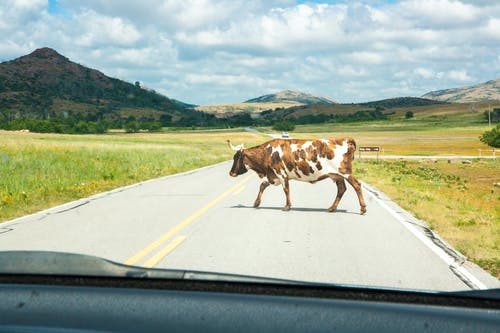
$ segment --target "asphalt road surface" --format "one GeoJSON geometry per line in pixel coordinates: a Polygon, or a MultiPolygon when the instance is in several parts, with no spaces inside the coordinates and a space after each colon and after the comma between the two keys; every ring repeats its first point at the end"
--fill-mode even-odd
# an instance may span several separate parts
{"type": "Polygon", "coordinates": [[[336,194],[336,185],[328,179],[315,184],[291,182],[292,210],[287,212],[280,210],[286,202],[282,187],[270,186],[264,193],[260,209],[252,207],[261,181],[252,171],[235,179],[229,176],[230,161],[182,174],[152,180],[73,202],[22,218],[0,224],[0,250],[43,250],[90,254],[122,263],[147,267],[184,269],[250,275],[286,279],[411,289],[442,290],[456,290],[481,289],[500,286],[498,281],[468,262],[444,245],[417,220],[380,194],[365,185],[364,191],[368,212],[360,216],[358,200],[353,189],[349,186],[336,212],[328,213],[325,209],[330,206],[336,194]]]}

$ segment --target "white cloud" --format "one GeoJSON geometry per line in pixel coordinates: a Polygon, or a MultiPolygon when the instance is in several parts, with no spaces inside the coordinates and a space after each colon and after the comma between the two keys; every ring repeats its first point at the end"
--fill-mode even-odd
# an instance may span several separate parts
{"type": "Polygon", "coordinates": [[[301,89],[348,102],[397,96],[397,94],[418,95],[437,88],[451,87],[493,79],[500,67],[500,4],[494,1],[416,0],[389,2],[364,1],[321,4],[310,2],[299,4],[292,0],[256,1],[232,0],[158,0],[124,1],[90,0],[59,0],[59,5],[65,12],[48,13],[48,3],[44,0],[1,2],[0,7],[0,60],[9,60],[44,46],[52,47],[72,60],[132,82],[137,80],[149,87],[177,99],[196,104],[241,101],[271,90],[301,89]]]}
{"type": "Polygon", "coordinates": [[[426,79],[433,78],[437,77],[436,76],[436,74],[434,71],[424,68],[416,68],[414,71],[414,73],[426,79]]]}
{"type": "Polygon", "coordinates": [[[459,1],[441,0],[413,0],[409,1],[405,1],[399,6],[398,10],[401,15],[417,22],[417,25],[436,28],[461,26],[471,24],[477,22],[481,17],[481,9],[471,4],[467,4],[459,1]]]}
{"type": "Polygon", "coordinates": [[[108,45],[133,46],[142,36],[132,23],[128,22],[121,18],[117,17],[112,17],[101,15],[90,10],[81,13],[75,16],[74,19],[78,25],[77,30],[84,32],[79,35],[77,31],[76,33],[75,44],[85,47],[95,47],[103,45],[108,45]]]}
{"type": "Polygon", "coordinates": [[[353,52],[349,54],[345,54],[345,60],[349,59],[354,62],[356,63],[372,65],[380,64],[384,62],[392,61],[391,59],[386,57],[383,53],[375,52],[364,51],[360,51],[358,52],[353,52]]]}
{"type": "Polygon", "coordinates": [[[451,79],[455,81],[466,82],[470,81],[471,79],[471,77],[467,74],[466,70],[451,70],[453,71],[449,71],[446,75],[451,79]]]}
{"type": "Polygon", "coordinates": [[[488,36],[489,37],[494,39],[498,41],[500,41],[500,18],[490,18],[487,23],[487,24],[485,28],[485,32],[488,36]]]}

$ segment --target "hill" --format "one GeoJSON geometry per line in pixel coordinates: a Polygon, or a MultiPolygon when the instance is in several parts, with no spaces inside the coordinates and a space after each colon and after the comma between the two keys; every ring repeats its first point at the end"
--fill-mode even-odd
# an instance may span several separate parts
{"type": "Polygon", "coordinates": [[[430,99],[447,102],[460,103],[465,103],[489,101],[495,100],[500,101],[500,78],[472,86],[432,91],[423,95],[422,98],[430,99]]]}
{"type": "Polygon", "coordinates": [[[298,124],[366,122],[368,121],[379,120],[395,121],[397,123],[401,121],[410,121],[406,118],[412,118],[412,123],[421,122],[428,124],[470,124],[485,123],[487,119],[486,110],[500,107],[500,101],[475,103],[473,108],[470,103],[447,103],[411,97],[403,97],[358,104],[323,104],[305,105],[275,110],[268,110],[260,113],[260,121],[264,122],[273,123],[285,120],[298,124]]]}
{"type": "Polygon", "coordinates": [[[360,103],[360,105],[365,105],[371,107],[391,108],[404,107],[411,107],[432,105],[441,104],[445,104],[446,102],[424,98],[410,97],[396,97],[398,98],[393,98],[363,103],[360,103]]]}
{"type": "Polygon", "coordinates": [[[255,115],[263,111],[270,110],[281,109],[285,109],[290,107],[304,105],[300,103],[291,101],[285,101],[281,102],[252,102],[238,103],[216,104],[196,106],[195,110],[201,111],[212,114],[219,118],[225,118],[233,116],[242,113],[250,113],[255,115]]]}
{"type": "Polygon", "coordinates": [[[432,100],[413,97],[401,97],[356,104],[319,104],[296,106],[285,109],[271,110],[262,112],[262,117],[269,119],[302,119],[306,121],[309,119],[315,119],[319,122],[335,118],[351,118],[355,119],[364,118],[370,118],[384,119],[384,115],[393,114],[394,110],[437,105],[446,103],[432,100]]]}
{"type": "Polygon", "coordinates": [[[307,105],[316,104],[332,104],[337,103],[332,99],[327,97],[317,96],[311,94],[300,92],[288,90],[284,90],[277,93],[265,95],[245,101],[245,103],[253,103],[286,102],[294,102],[307,105]]]}
{"type": "Polygon", "coordinates": [[[192,122],[199,118],[211,117],[197,111],[187,108],[184,103],[170,99],[151,90],[141,88],[139,82],[133,84],[114,78],[109,77],[97,70],[86,67],[71,61],[51,48],[40,48],[29,54],[10,61],[0,63],[0,122],[2,115],[9,120],[20,119],[29,119],[46,120],[56,118],[70,118],[91,121],[104,120],[110,122],[120,122],[125,120],[152,121],[157,121],[161,120],[166,123],[192,122]]]}

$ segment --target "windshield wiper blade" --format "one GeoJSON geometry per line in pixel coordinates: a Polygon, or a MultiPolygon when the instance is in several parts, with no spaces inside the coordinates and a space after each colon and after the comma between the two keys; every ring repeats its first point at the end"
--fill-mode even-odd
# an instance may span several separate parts
{"type": "Polygon", "coordinates": [[[133,278],[168,279],[189,280],[229,281],[284,284],[298,285],[305,284],[296,281],[231,274],[187,270],[147,268],[122,264],[98,257],[81,254],[44,251],[5,251],[0,253],[0,274],[45,275],[110,277],[133,278]]]}

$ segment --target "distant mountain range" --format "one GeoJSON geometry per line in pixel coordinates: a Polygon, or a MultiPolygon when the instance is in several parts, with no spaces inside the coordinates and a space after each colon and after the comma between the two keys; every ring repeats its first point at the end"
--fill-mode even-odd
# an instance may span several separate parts
{"type": "Polygon", "coordinates": [[[87,120],[115,120],[133,117],[137,119],[146,118],[157,120],[161,117],[169,121],[178,121],[183,118],[187,120],[199,117],[200,112],[191,109],[184,103],[170,99],[149,89],[142,89],[139,82],[133,84],[117,79],[109,77],[97,70],[85,67],[72,61],[50,48],[40,48],[29,54],[10,61],[0,63],[0,112],[4,110],[11,110],[9,117],[17,118],[42,119],[73,116],[87,120]]]}
{"type": "Polygon", "coordinates": [[[171,99],[145,87],[138,82],[134,84],[110,77],[97,70],[83,66],[71,61],[51,48],[40,48],[29,54],[10,61],[0,63],[0,122],[11,122],[17,119],[28,119],[39,120],[70,119],[97,122],[104,121],[123,125],[125,121],[160,122],[162,126],[235,126],[251,124],[258,118],[271,122],[293,116],[304,117],[310,114],[316,117],[315,121],[323,121],[323,115],[346,114],[391,108],[423,106],[445,102],[460,102],[465,103],[488,100],[500,100],[500,79],[469,87],[449,89],[430,92],[420,98],[412,97],[402,97],[359,104],[338,104],[333,99],[301,92],[287,90],[254,98],[242,103],[201,106],[194,109],[192,105],[171,99]]]}
{"type": "Polygon", "coordinates": [[[337,102],[329,97],[324,97],[296,91],[287,90],[283,90],[274,94],[265,95],[245,101],[245,103],[258,103],[281,102],[296,102],[302,104],[308,105],[315,104],[333,104],[337,102]]]}
{"type": "Polygon", "coordinates": [[[464,103],[479,102],[493,100],[500,100],[500,78],[471,86],[432,91],[421,96],[423,98],[431,99],[451,103],[464,103]]]}

